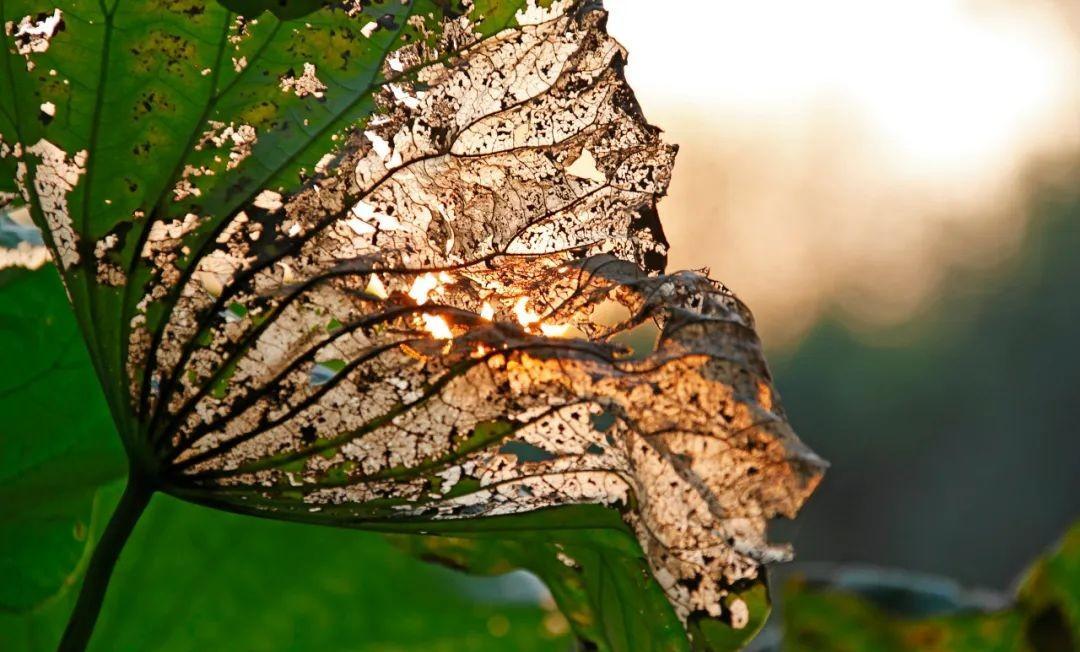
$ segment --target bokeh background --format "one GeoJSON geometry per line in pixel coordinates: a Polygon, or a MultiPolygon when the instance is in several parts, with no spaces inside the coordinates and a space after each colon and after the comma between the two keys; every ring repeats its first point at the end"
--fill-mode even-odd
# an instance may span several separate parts
{"type": "Polygon", "coordinates": [[[912,0],[902,3],[860,0],[723,2],[608,0],[609,28],[631,52],[627,72],[648,117],[681,146],[669,195],[660,205],[675,267],[707,267],[753,308],[790,418],[803,439],[833,463],[825,481],[795,523],[778,525],[776,536],[793,540],[801,561],[863,562],[947,575],[969,586],[1005,590],[1028,561],[1080,516],[1080,64],[1080,5],[1073,0],[912,0]]]}

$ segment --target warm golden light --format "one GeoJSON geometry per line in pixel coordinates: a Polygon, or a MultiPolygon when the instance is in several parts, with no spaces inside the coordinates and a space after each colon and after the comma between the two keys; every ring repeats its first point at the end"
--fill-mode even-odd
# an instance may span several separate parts
{"type": "Polygon", "coordinates": [[[422,305],[428,301],[430,293],[439,286],[439,281],[436,276],[430,273],[426,273],[417,277],[414,281],[408,292],[409,296],[419,305],[422,305]]]}
{"type": "Polygon", "coordinates": [[[921,0],[899,3],[876,0],[762,0],[758,2],[670,0],[662,14],[685,18],[669,25],[658,18],[655,4],[644,0],[608,0],[610,30],[631,51],[627,73],[648,118],[681,146],[668,196],[659,206],[671,247],[669,262],[674,269],[707,266],[754,308],[767,341],[792,342],[824,312],[839,308],[852,324],[878,325],[905,320],[937,292],[949,268],[991,266],[1009,257],[1025,229],[1024,184],[1030,164],[1080,149],[1080,34],[1070,27],[1080,24],[1080,3],[1068,2],[921,0]]]}
{"type": "Polygon", "coordinates": [[[550,324],[540,323],[540,329],[543,334],[548,337],[562,338],[571,336],[572,331],[576,330],[572,325],[564,324],[550,324]]]}
{"type": "Polygon", "coordinates": [[[528,330],[538,329],[544,336],[562,338],[582,335],[578,329],[569,324],[559,324],[541,323],[541,316],[528,307],[529,298],[521,297],[514,303],[513,312],[520,325],[528,330]]]}
{"type": "Polygon", "coordinates": [[[520,297],[515,303],[513,307],[513,311],[516,318],[521,326],[527,327],[539,321],[541,316],[537,313],[527,308],[529,299],[526,297],[520,297]]]}
{"type": "Polygon", "coordinates": [[[442,316],[436,315],[432,315],[424,313],[421,317],[423,321],[425,329],[436,339],[453,339],[454,336],[448,324],[442,316]]]}
{"type": "MultiPolygon", "coordinates": [[[[515,303],[512,310],[519,324],[527,330],[540,332],[545,336],[555,338],[584,337],[583,333],[572,325],[541,323],[541,315],[529,308],[529,297],[520,297],[515,303]]],[[[428,302],[432,294],[440,292],[442,284],[454,282],[453,276],[445,272],[439,272],[438,275],[427,273],[417,277],[411,285],[408,294],[419,306],[428,302]]],[[[419,323],[434,339],[453,340],[454,334],[449,324],[442,316],[421,312],[419,323]]],[[[368,287],[369,293],[384,297],[386,293],[377,276],[373,274],[368,287]]],[[[478,314],[483,320],[492,321],[495,316],[495,310],[491,303],[484,301],[478,314]]],[[[479,344],[475,355],[482,355],[488,349],[484,346],[479,344]]]]}

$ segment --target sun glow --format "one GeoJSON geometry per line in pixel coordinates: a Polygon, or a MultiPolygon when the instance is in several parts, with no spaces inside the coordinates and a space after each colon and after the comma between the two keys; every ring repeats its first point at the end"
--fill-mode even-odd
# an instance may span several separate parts
{"type": "Polygon", "coordinates": [[[422,305],[428,302],[431,292],[440,286],[440,280],[433,274],[426,273],[416,278],[409,289],[408,294],[418,305],[422,305]]]}
{"type": "Polygon", "coordinates": [[[529,301],[528,297],[520,297],[515,303],[513,307],[513,312],[519,324],[523,327],[528,327],[540,321],[540,315],[527,307],[529,301]]]}
{"type": "MultiPolygon", "coordinates": [[[[512,308],[512,312],[519,325],[527,331],[553,338],[585,337],[584,333],[570,324],[545,323],[539,313],[529,307],[529,297],[518,297],[512,308]]],[[[445,292],[444,285],[455,283],[454,277],[445,271],[437,274],[426,273],[416,277],[408,290],[408,294],[418,306],[429,302],[432,298],[445,292]]],[[[424,312],[418,315],[414,322],[416,326],[423,329],[434,339],[453,340],[455,336],[451,323],[443,316],[424,312]]],[[[477,317],[489,323],[495,319],[496,311],[490,301],[483,301],[477,317]]],[[[366,292],[385,298],[386,292],[378,278],[373,273],[366,292]]],[[[488,350],[483,344],[477,344],[477,351],[480,356],[488,350]]]]}
{"type": "Polygon", "coordinates": [[[708,267],[754,308],[766,340],[792,343],[829,307],[838,307],[854,326],[866,329],[907,319],[939,291],[948,268],[992,266],[1012,254],[1027,221],[1025,198],[1033,164],[1073,155],[1080,147],[1080,31],[1080,4],[1073,2],[921,0],[899,3],[876,0],[761,0],[757,2],[670,0],[660,12],[646,0],[608,0],[610,30],[632,52],[626,72],[649,119],[681,146],[669,194],[661,205],[672,268],[708,267]]]}
{"type": "Polygon", "coordinates": [[[565,324],[544,324],[540,324],[540,329],[543,334],[548,337],[563,338],[568,337],[574,329],[573,325],[565,324]]]}
{"type": "Polygon", "coordinates": [[[783,0],[696,2],[676,0],[669,9],[672,15],[695,15],[695,20],[657,29],[653,8],[640,0],[611,0],[611,29],[635,55],[626,73],[646,106],[661,110],[672,101],[715,109],[716,120],[784,115],[788,122],[802,113],[842,110],[848,120],[864,123],[900,165],[961,173],[992,163],[984,157],[1008,153],[1034,129],[1046,127],[1039,123],[1070,89],[1076,69],[1060,24],[1055,26],[1044,8],[1014,4],[979,8],[961,0],[913,0],[903,3],[860,0],[828,0],[812,3],[783,0]]]}
{"type": "Polygon", "coordinates": [[[453,339],[454,335],[445,319],[441,316],[424,313],[421,317],[424,324],[424,328],[436,339],[453,339]]]}

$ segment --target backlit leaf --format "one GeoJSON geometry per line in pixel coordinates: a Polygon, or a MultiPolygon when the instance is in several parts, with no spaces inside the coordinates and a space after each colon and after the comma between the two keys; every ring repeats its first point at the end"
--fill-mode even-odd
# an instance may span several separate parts
{"type": "Polygon", "coordinates": [[[613,507],[644,557],[619,557],[621,582],[646,567],[700,648],[716,618],[746,632],[761,624],[764,600],[739,597],[761,577],[763,564],[791,557],[764,537],[768,519],[794,515],[820,479],[824,463],[800,443],[785,421],[747,309],[722,286],[697,272],[664,273],[667,247],[655,208],[668,183],[675,151],[644,118],[623,76],[626,53],[604,30],[606,14],[588,3],[285,3],[147,0],[103,5],[75,2],[45,13],[22,1],[0,5],[8,36],[0,78],[5,153],[62,272],[134,468],[157,488],[194,502],[276,518],[382,530],[507,538],[525,531],[602,527],[604,509],[559,510],[568,505],[613,507]]]}

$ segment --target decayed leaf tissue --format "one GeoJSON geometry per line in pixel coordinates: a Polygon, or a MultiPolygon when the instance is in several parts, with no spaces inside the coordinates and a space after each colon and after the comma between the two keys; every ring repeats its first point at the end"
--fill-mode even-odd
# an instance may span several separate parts
{"type": "MultiPolygon", "coordinates": [[[[133,400],[156,450],[168,461],[170,489],[198,501],[243,504],[250,510],[295,514],[334,511],[356,522],[377,519],[457,519],[517,513],[573,502],[617,506],[640,540],[654,574],[682,619],[700,611],[744,625],[746,605],[720,606],[730,586],[757,577],[763,563],[789,558],[790,550],[765,541],[767,519],[794,515],[820,480],[825,464],[798,441],[784,419],[748,310],[724,287],[697,272],[665,273],[666,245],[655,206],[668,185],[676,150],[644,118],[621,72],[627,53],[604,31],[605,13],[585,3],[556,3],[518,13],[518,25],[481,40],[469,15],[445,19],[433,39],[405,45],[385,57],[375,115],[339,138],[297,193],[268,187],[192,252],[185,238],[207,220],[195,211],[152,221],[139,255],[154,274],[130,327],[128,366],[133,400]],[[148,328],[147,313],[165,310],[164,328],[148,328]],[[198,262],[183,274],[174,261],[189,254],[198,262]]],[[[223,171],[242,164],[262,135],[252,124],[211,122],[196,148],[214,155],[223,171]]],[[[279,83],[282,95],[331,100],[334,91],[316,65],[299,65],[279,83]]],[[[110,240],[95,243],[98,282],[122,287],[125,272],[109,263],[110,240]]],[[[199,178],[214,171],[190,164],[169,195],[175,203],[199,195],[199,178]]]]}

